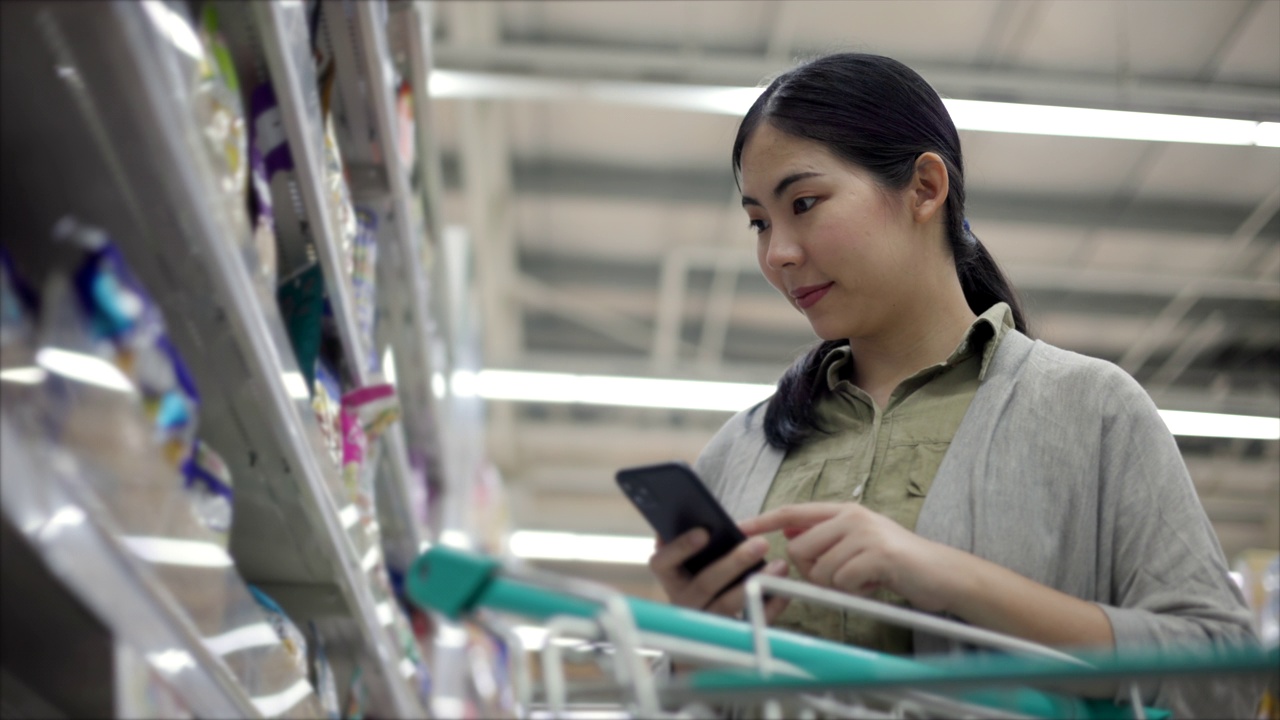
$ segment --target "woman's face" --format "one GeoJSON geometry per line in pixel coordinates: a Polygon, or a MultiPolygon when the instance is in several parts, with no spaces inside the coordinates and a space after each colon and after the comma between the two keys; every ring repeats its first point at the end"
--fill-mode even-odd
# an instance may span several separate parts
{"type": "Polygon", "coordinates": [[[817,335],[825,340],[854,339],[875,335],[891,327],[921,277],[912,251],[917,244],[910,212],[891,192],[883,190],[867,172],[835,156],[821,144],[781,132],[766,122],[755,130],[744,147],[741,160],[743,203],[753,231],[758,232],[757,251],[759,265],[768,281],[807,317],[817,335]]]}

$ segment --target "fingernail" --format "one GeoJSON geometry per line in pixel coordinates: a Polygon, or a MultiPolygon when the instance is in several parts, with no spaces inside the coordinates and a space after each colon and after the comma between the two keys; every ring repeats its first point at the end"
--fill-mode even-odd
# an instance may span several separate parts
{"type": "Polygon", "coordinates": [[[706,531],[702,529],[696,529],[689,534],[688,541],[691,547],[699,547],[706,543],[708,539],[708,535],[706,531]]]}
{"type": "Polygon", "coordinates": [[[751,539],[750,552],[754,555],[762,556],[767,553],[769,547],[767,540],[760,538],[751,539]]]}
{"type": "Polygon", "coordinates": [[[786,574],[787,568],[787,561],[778,559],[770,562],[767,566],[765,571],[770,574],[778,575],[779,574],[786,574]]]}

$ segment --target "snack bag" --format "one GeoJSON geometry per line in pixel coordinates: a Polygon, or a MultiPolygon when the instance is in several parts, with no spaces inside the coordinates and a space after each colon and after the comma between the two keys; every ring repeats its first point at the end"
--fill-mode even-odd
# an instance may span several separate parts
{"type": "Polygon", "coordinates": [[[341,706],[339,701],[334,673],[323,641],[314,622],[309,621],[311,657],[311,681],[327,720],[338,720],[341,716],[341,706]]]}
{"type": "Polygon", "coordinates": [[[210,447],[202,441],[197,441],[192,455],[183,466],[184,486],[191,499],[197,518],[207,527],[225,538],[231,527],[233,504],[232,477],[222,458],[210,447]]]}
{"type": "Polygon", "coordinates": [[[55,228],[55,236],[73,243],[85,251],[86,256],[73,278],[77,296],[88,319],[95,344],[137,387],[147,414],[155,423],[156,438],[168,463],[177,469],[189,457],[194,444],[199,398],[193,381],[167,336],[161,312],[130,271],[118,250],[101,230],[80,224],[65,217],[55,228]]]}
{"type": "Polygon", "coordinates": [[[35,304],[34,294],[27,287],[21,283],[13,267],[11,258],[6,250],[0,246],[0,347],[11,347],[18,343],[30,344],[34,333],[34,326],[31,320],[31,314],[35,304]]]}
{"type": "Polygon", "coordinates": [[[260,589],[252,585],[248,585],[248,589],[267,617],[268,622],[276,633],[286,651],[292,659],[299,673],[304,677],[309,677],[307,642],[305,638],[294,623],[289,619],[280,606],[260,589]]]}
{"type": "Polygon", "coordinates": [[[377,372],[379,360],[375,345],[375,324],[377,311],[376,278],[378,216],[368,207],[357,207],[355,212],[358,228],[354,244],[354,260],[351,278],[358,327],[364,347],[369,354],[366,360],[368,369],[377,372]]]}
{"type": "Polygon", "coordinates": [[[311,263],[301,271],[282,282],[277,290],[277,300],[297,363],[309,386],[315,381],[315,370],[320,351],[324,325],[325,287],[322,270],[318,263],[311,263]]]}
{"type": "Polygon", "coordinates": [[[247,177],[246,152],[246,131],[237,75],[227,47],[218,31],[218,15],[212,3],[204,5],[197,30],[204,51],[197,61],[197,75],[193,97],[198,125],[218,175],[220,189],[237,204],[244,195],[247,177]]]}
{"type": "Polygon", "coordinates": [[[323,361],[317,361],[314,366],[314,376],[312,406],[328,449],[331,462],[335,468],[342,468],[344,464],[343,429],[341,413],[341,391],[337,377],[323,361]]]}
{"type": "MultiPolygon", "coordinates": [[[[271,192],[265,160],[256,143],[251,141],[248,150],[250,182],[248,184],[248,206],[253,226],[252,230],[253,244],[257,254],[258,272],[254,273],[255,277],[264,287],[271,288],[277,285],[278,270],[275,222],[271,192]]],[[[251,125],[251,140],[254,132],[251,125]]]]}
{"type": "Polygon", "coordinates": [[[326,116],[324,125],[325,167],[325,188],[327,192],[342,260],[342,277],[353,278],[358,228],[357,220],[345,174],[343,163],[334,134],[332,116],[326,116]]]}

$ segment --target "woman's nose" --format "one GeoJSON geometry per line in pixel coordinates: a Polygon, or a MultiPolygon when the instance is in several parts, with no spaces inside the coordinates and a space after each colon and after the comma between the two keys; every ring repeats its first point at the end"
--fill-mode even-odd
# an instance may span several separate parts
{"type": "Polygon", "coordinates": [[[771,235],[766,253],[766,262],[769,267],[776,270],[799,264],[803,258],[802,249],[794,237],[784,231],[779,231],[775,228],[771,235]]]}

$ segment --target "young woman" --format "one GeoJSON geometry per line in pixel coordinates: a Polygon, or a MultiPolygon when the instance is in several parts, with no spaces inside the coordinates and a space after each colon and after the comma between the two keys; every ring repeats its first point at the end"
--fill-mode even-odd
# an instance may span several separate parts
{"type": "MultiPolygon", "coordinates": [[[[762,558],[770,560],[765,572],[901,604],[1049,645],[1170,648],[1182,644],[1254,642],[1249,616],[1173,440],[1148,396],[1132,378],[1113,365],[1031,340],[1016,295],[965,219],[963,164],[958,134],[938,94],[916,73],[895,60],[866,54],[835,54],[807,63],[775,79],[743,118],[733,149],[733,161],[763,275],[810,323],[822,341],[786,372],[771,399],[730,419],[704,451],[696,470],[752,538],[694,578],[678,568],[706,539],[698,530],[658,549],[649,564],[674,604],[732,615],[742,611],[742,588],[717,596],[719,589],[762,558]]],[[[949,648],[944,641],[866,620],[858,615],[776,599],[767,609],[776,625],[889,652],[938,652],[949,648]]],[[[1150,683],[1145,700],[1181,715],[1249,715],[1256,706],[1251,683],[1150,683]]]]}

